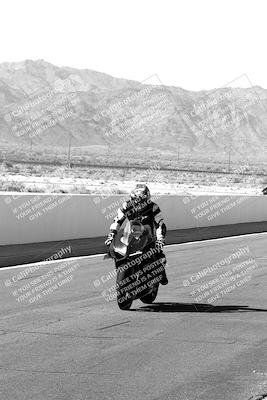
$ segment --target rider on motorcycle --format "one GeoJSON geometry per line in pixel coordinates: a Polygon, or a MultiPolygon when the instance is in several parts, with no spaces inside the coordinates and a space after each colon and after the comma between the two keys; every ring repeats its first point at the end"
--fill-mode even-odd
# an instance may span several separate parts
{"type": "MultiPolygon", "coordinates": [[[[120,227],[127,217],[130,221],[141,217],[145,217],[147,222],[151,227],[152,231],[156,230],[156,240],[155,244],[158,251],[158,258],[164,258],[164,268],[166,264],[166,259],[163,253],[163,248],[165,243],[166,227],[159,207],[156,203],[152,202],[149,189],[145,184],[137,184],[133,191],[131,192],[129,200],[123,203],[121,207],[118,209],[118,213],[110,227],[110,232],[105,243],[108,247],[112,242],[114,237],[120,227]]],[[[165,268],[163,269],[161,284],[166,285],[168,281],[166,274],[165,268]]]]}

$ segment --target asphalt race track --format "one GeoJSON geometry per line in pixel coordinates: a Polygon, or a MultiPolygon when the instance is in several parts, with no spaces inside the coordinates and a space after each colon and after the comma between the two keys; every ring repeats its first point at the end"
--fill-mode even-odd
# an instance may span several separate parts
{"type": "Polygon", "coordinates": [[[120,311],[115,300],[108,301],[104,298],[115,281],[112,260],[104,260],[102,255],[79,258],[66,261],[52,262],[37,266],[34,272],[25,271],[28,266],[4,268],[0,270],[1,289],[0,300],[0,344],[1,348],[0,367],[0,400],[123,400],[131,399],[198,400],[250,400],[267,396],[267,301],[266,291],[267,234],[254,234],[244,236],[169,246],[167,250],[169,286],[160,287],[158,298],[152,306],[135,301],[130,311],[120,311]],[[204,283],[213,289],[213,296],[221,292],[221,296],[210,305],[204,283]],[[227,285],[227,279],[238,272],[240,276],[227,285]],[[218,262],[216,269],[207,271],[207,267],[215,266],[218,262]],[[234,254],[239,254],[238,258],[228,257],[234,254]],[[33,292],[32,298],[26,295],[33,292]],[[248,260],[247,264],[237,266],[248,260]]]}

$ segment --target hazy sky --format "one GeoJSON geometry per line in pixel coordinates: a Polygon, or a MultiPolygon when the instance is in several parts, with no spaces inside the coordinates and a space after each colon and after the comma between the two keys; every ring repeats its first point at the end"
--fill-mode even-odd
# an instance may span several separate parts
{"type": "Polygon", "coordinates": [[[102,71],[114,76],[143,81],[156,73],[163,84],[172,85],[194,90],[207,89],[223,86],[232,80],[232,86],[250,86],[247,76],[253,85],[259,85],[267,88],[267,59],[266,55],[267,23],[267,0],[112,0],[1,0],[0,45],[0,62],[9,61],[20,61],[26,59],[43,59],[57,65],[65,65],[102,71]]]}

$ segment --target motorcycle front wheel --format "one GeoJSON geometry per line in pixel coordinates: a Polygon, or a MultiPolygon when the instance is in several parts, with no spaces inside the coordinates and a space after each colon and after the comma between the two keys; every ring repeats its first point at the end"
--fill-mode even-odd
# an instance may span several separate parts
{"type": "Polygon", "coordinates": [[[154,286],[152,292],[147,294],[148,295],[145,295],[141,297],[140,298],[141,301],[146,304],[149,304],[153,303],[157,296],[159,285],[155,285],[157,286],[154,286]]]}
{"type": "Polygon", "coordinates": [[[124,301],[120,303],[118,301],[118,305],[121,310],[129,310],[131,308],[132,302],[133,301],[128,302],[124,301]]]}
{"type": "Polygon", "coordinates": [[[121,310],[129,310],[132,304],[133,300],[129,299],[129,296],[127,296],[127,291],[123,290],[123,289],[127,285],[123,285],[122,282],[126,281],[127,278],[130,274],[130,272],[126,270],[125,271],[118,269],[117,272],[117,281],[116,279],[117,285],[117,301],[118,305],[121,310]]]}

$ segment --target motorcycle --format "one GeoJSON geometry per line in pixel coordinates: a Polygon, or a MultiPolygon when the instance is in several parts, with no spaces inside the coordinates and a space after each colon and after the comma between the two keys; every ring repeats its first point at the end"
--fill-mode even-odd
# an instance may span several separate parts
{"type": "Polygon", "coordinates": [[[125,310],[130,309],[133,301],[139,298],[144,304],[150,304],[156,299],[160,282],[162,278],[162,272],[164,269],[165,256],[162,252],[157,250],[155,246],[155,237],[150,226],[143,218],[129,221],[128,219],[124,227],[122,226],[115,236],[110,246],[109,254],[114,259],[116,268],[116,282],[117,302],[120,309],[125,310]]]}

